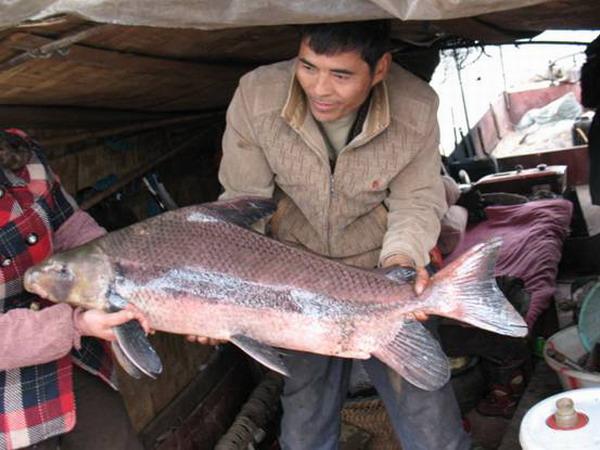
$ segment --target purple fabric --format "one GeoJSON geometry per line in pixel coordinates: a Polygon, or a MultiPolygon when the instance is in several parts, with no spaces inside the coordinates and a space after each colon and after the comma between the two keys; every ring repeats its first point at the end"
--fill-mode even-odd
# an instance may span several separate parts
{"type": "Polygon", "coordinates": [[[551,303],[556,286],[556,280],[563,242],[568,234],[572,211],[572,202],[561,199],[533,201],[523,204],[507,206],[496,206],[485,208],[488,219],[469,229],[460,245],[445,259],[444,264],[447,264],[473,245],[497,236],[502,237],[503,241],[495,271],[497,276],[509,275],[521,278],[531,296],[531,303],[525,319],[530,329],[539,316],[551,303]]]}

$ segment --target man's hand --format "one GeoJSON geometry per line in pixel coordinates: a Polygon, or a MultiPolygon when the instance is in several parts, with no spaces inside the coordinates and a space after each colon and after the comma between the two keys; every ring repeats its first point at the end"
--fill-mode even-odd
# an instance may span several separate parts
{"type": "Polygon", "coordinates": [[[128,305],[125,309],[113,313],[97,310],[84,310],[78,307],[74,313],[74,325],[82,336],[91,336],[103,339],[108,341],[112,341],[116,338],[112,328],[134,319],[138,321],[146,333],[152,333],[147,319],[139,309],[132,305],[128,305]]]}
{"type": "Polygon", "coordinates": [[[227,340],[217,339],[201,336],[191,335],[186,336],[186,338],[189,342],[198,343],[204,345],[211,345],[213,346],[223,344],[227,342],[227,340]]]}
{"type": "Polygon", "coordinates": [[[429,274],[425,267],[418,267],[414,270],[416,270],[416,277],[414,283],[414,290],[417,295],[421,295],[429,284],[429,278],[430,280],[429,274]]]}
{"type": "MultiPolygon", "coordinates": [[[[415,270],[415,279],[413,284],[413,288],[417,296],[422,294],[429,282],[429,275],[425,267],[417,267],[413,259],[405,255],[397,254],[398,255],[393,255],[385,259],[382,264],[383,267],[388,267],[396,265],[398,266],[411,268],[415,270]]],[[[427,314],[421,311],[416,311],[412,313],[415,319],[421,321],[425,321],[429,318],[427,314]]]]}

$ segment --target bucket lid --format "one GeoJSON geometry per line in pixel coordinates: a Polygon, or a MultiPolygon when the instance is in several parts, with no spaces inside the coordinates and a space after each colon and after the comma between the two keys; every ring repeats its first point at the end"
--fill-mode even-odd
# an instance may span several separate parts
{"type": "Polygon", "coordinates": [[[587,351],[591,352],[597,342],[600,342],[600,282],[595,284],[584,298],[581,309],[579,314],[578,325],[579,334],[582,344],[587,351]]]}
{"type": "Polygon", "coordinates": [[[521,423],[519,437],[520,443],[524,450],[583,450],[600,448],[600,434],[598,428],[600,421],[600,388],[586,388],[562,392],[546,399],[537,404],[527,412],[521,423]],[[571,427],[562,429],[552,426],[551,418],[557,411],[557,400],[568,397],[574,404],[575,411],[585,419],[571,427]]]}

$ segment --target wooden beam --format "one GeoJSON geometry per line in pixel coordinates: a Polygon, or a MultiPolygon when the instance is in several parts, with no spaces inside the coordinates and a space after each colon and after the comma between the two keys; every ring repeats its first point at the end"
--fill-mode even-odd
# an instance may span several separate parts
{"type": "MultiPolygon", "coordinates": [[[[192,380],[185,389],[141,431],[140,437],[146,449],[155,449],[161,444],[161,448],[178,448],[174,444],[196,427],[201,434],[211,433],[211,442],[204,442],[205,448],[212,448],[214,443],[225,430],[254,385],[248,366],[242,356],[230,345],[226,345],[215,351],[196,378],[192,380]],[[193,411],[198,412],[192,416],[193,411]]],[[[188,441],[185,445],[189,448],[196,448],[192,442],[188,441]]]]}
{"type": "MultiPolygon", "coordinates": [[[[64,55],[52,55],[54,59],[62,58],[66,61],[91,67],[96,67],[105,69],[118,70],[134,73],[186,78],[214,76],[217,72],[219,78],[237,80],[243,72],[248,71],[248,66],[232,66],[220,63],[199,63],[140,55],[116,51],[89,47],[81,45],[72,45],[64,55]]],[[[26,33],[16,32],[2,42],[3,46],[13,49],[29,52],[34,52],[38,49],[53,42],[51,39],[26,33]]]]}
{"type": "Polygon", "coordinates": [[[24,128],[37,128],[58,130],[87,129],[100,129],[110,127],[118,127],[146,121],[154,122],[161,120],[197,116],[208,117],[214,115],[222,114],[223,109],[212,109],[171,113],[146,112],[104,108],[85,108],[65,106],[42,106],[20,105],[0,105],[0,128],[9,128],[13,127],[24,128]]]}
{"type": "MultiPolygon", "coordinates": [[[[0,71],[7,70],[31,60],[41,58],[47,58],[66,49],[76,43],[101,32],[108,28],[108,25],[91,25],[56,40],[49,40],[35,48],[31,48],[27,49],[22,53],[0,64],[0,71]]],[[[10,41],[10,37],[7,39],[10,41]]]]}
{"type": "Polygon", "coordinates": [[[200,402],[195,410],[180,424],[176,423],[171,429],[170,433],[163,435],[163,441],[147,448],[153,448],[157,450],[214,450],[216,442],[227,430],[244,401],[252,390],[253,384],[249,370],[242,360],[236,364],[228,367],[222,377],[206,397],[200,402]]]}
{"type": "Polygon", "coordinates": [[[77,128],[99,128],[126,123],[137,122],[144,120],[155,120],[173,117],[174,113],[151,113],[103,108],[86,108],[59,106],[4,105],[0,105],[0,127],[4,128],[15,127],[28,128],[70,129],[77,128]]]}
{"type": "Polygon", "coordinates": [[[224,114],[223,112],[200,114],[188,116],[184,116],[148,121],[102,130],[84,133],[72,134],[68,136],[60,136],[53,138],[41,139],[42,143],[47,146],[64,145],[94,139],[99,139],[104,137],[135,133],[146,130],[160,128],[184,123],[195,122],[218,117],[224,114]]]}
{"type": "Polygon", "coordinates": [[[512,43],[515,39],[528,38],[540,33],[536,31],[511,30],[498,27],[493,24],[480,20],[476,17],[465,17],[467,18],[447,19],[436,21],[436,26],[440,29],[454,36],[459,36],[467,40],[483,42],[488,44],[497,43],[512,43]]]}

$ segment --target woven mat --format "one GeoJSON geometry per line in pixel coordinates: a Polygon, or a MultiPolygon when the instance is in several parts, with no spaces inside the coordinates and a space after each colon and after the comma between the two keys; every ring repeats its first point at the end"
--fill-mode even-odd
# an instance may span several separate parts
{"type": "Polygon", "coordinates": [[[397,441],[390,421],[382,401],[378,398],[365,398],[367,399],[354,400],[347,402],[342,410],[342,423],[351,425],[367,432],[372,437],[364,450],[402,450],[401,446],[397,441]]]}

